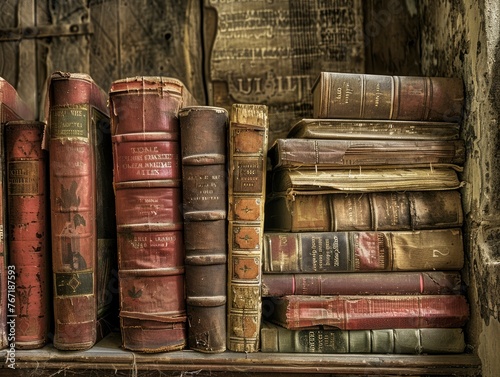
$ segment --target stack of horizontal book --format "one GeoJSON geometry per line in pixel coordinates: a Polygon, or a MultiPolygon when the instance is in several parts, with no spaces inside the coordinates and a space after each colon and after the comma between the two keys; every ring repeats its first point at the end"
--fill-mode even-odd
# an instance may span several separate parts
{"type": "Polygon", "coordinates": [[[366,353],[459,353],[465,350],[463,327],[469,317],[469,306],[463,291],[460,273],[464,260],[464,249],[461,228],[463,220],[459,175],[465,159],[464,143],[459,136],[464,96],[461,79],[452,78],[393,76],[322,72],[313,88],[313,118],[302,120],[292,127],[287,137],[275,141],[268,154],[271,165],[266,199],[262,288],[264,321],[261,330],[261,351],[266,352],[366,353]]]}

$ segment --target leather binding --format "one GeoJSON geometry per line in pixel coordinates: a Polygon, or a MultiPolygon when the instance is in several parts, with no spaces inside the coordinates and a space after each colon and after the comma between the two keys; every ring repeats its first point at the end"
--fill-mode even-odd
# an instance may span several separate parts
{"type": "MultiPolygon", "coordinates": [[[[5,162],[4,137],[4,124],[9,121],[20,120],[24,119],[29,120],[34,118],[32,109],[25,103],[16,90],[9,82],[0,77],[0,145],[3,145],[0,149],[0,350],[8,346],[10,349],[13,342],[12,336],[8,340],[8,332],[12,327],[7,328],[7,319],[12,306],[9,309],[8,302],[9,298],[14,299],[14,290],[8,288],[13,285],[12,283],[15,279],[15,267],[8,267],[8,245],[4,234],[7,230],[7,188],[5,162]]],[[[12,315],[12,310],[9,314],[12,315]]]]}
{"type": "Polygon", "coordinates": [[[320,326],[337,328],[341,330],[364,330],[406,328],[456,328],[464,326],[470,317],[470,309],[466,297],[462,295],[343,295],[323,296],[289,295],[275,298],[265,298],[263,305],[264,319],[292,330],[305,329],[320,326]]]}
{"type": "Polygon", "coordinates": [[[194,98],[181,81],[170,77],[138,76],[117,80],[112,83],[109,96],[113,150],[114,178],[118,246],[119,306],[120,324],[123,348],[140,352],[158,352],[178,350],[186,346],[186,325],[183,226],[179,125],[178,113],[181,107],[196,104],[194,98]]]}
{"type": "Polygon", "coordinates": [[[466,346],[463,328],[437,328],[352,330],[342,330],[331,328],[321,328],[302,330],[290,330],[264,320],[261,333],[262,352],[295,353],[309,353],[342,354],[350,353],[373,354],[454,354],[464,352],[466,346]]]}
{"type": "Polygon", "coordinates": [[[183,108],[179,113],[181,140],[183,201],[186,289],[186,305],[188,320],[188,347],[192,350],[209,353],[225,352],[226,348],[227,254],[227,145],[228,111],[223,108],[208,106],[192,106],[183,108]]]}
{"type": "Polygon", "coordinates": [[[267,105],[233,104],[230,113],[229,132],[228,215],[228,317],[227,321],[228,331],[227,345],[229,350],[237,352],[255,352],[259,350],[259,335],[262,311],[261,290],[262,258],[265,191],[266,187],[266,155],[268,148],[268,138],[269,126],[267,105]]]}
{"type": "Polygon", "coordinates": [[[265,232],[264,236],[263,271],[269,273],[309,273],[371,271],[420,271],[443,270],[460,270],[464,264],[464,247],[460,228],[411,231],[366,231],[332,232],[265,232]]]}
{"type": "Polygon", "coordinates": [[[113,198],[111,140],[109,130],[109,114],[107,106],[107,95],[88,74],[81,73],[54,72],[48,79],[48,134],[52,258],[54,297],[54,347],[63,350],[81,350],[90,348],[110,330],[115,316],[113,304],[117,303],[113,295],[114,274],[116,270],[116,230],[114,214],[115,210],[113,198]]]}
{"type": "Polygon", "coordinates": [[[463,293],[462,281],[459,271],[433,271],[417,271],[403,272],[393,271],[389,273],[385,272],[352,272],[344,274],[338,273],[263,273],[262,282],[262,296],[267,297],[291,295],[367,295],[384,294],[388,295],[411,294],[458,294],[463,293]]]}
{"type": "Polygon", "coordinates": [[[42,347],[47,341],[52,317],[52,310],[49,248],[50,235],[48,206],[47,151],[42,149],[42,141],[45,130],[45,123],[29,120],[9,121],[5,126],[5,141],[7,177],[8,214],[9,220],[7,232],[7,238],[9,254],[9,265],[15,267],[16,276],[15,287],[15,324],[16,328],[15,347],[19,349],[34,349],[42,347]]]}
{"type": "Polygon", "coordinates": [[[459,78],[415,76],[398,76],[334,72],[321,72],[313,85],[313,118],[334,118],[404,120],[440,121],[460,123],[462,117],[464,98],[463,80],[459,78]]]}
{"type": "Polygon", "coordinates": [[[340,231],[363,230],[413,230],[460,227],[463,225],[463,213],[460,190],[430,190],[428,191],[406,191],[402,192],[388,191],[357,193],[305,194],[290,196],[285,194],[270,196],[266,202],[265,229],[269,231],[340,231]],[[434,210],[439,207],[439,211],[434,210]]]}

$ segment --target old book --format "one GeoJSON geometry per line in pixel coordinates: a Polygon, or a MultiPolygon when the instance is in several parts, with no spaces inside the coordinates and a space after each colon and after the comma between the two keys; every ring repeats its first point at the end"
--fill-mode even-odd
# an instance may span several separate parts
{"type": "Polygon", "coordinates": [[[52,321],[51,310],[52,303],[51,294],[50,238],[48,197],[47,152],[42,149],[42,141],[45,130],[45,123],[29,120],[10,121],[4,127],[7,179],[8,215],[8,224],[6,235],[8,246],[9,266],[15,269],[15,301],[12,301],[15,318],[15,347],[19,349],[32,349],[41,347],[48,341],[48,335],[52,321]]]}
{"type": "Polygon", "coordinates": [[[368,271],[418,271],[441,270],[458,270],[463,267],[464,259],[464,248],[461,229],[457,228],[411,231],[361,231],[339,232],[264,232],[263,243],[263,271],[270,273],[302,273],[368,271]]]}
{"type": "Polygon", "coordinates": [[[107,102],[107,95],[88,74],[55,72],[48,79],[47,123],[50,131],[48,136],[52,260],[54,295],[54,347],[63,350],[76,350],[90,348],[111,329],[115,315],[113,304],[117,303],[113,295],[115,283],[116,259],[116,231],[112,179],[113,171],[107,102]]]}
{"type": "Polygon", "coordinates": [[[259,334],[262,312],[261,289],[264,212],[268,135],[269,126],[267,105],[233,104],[230,112],[228,148],[228,290],[227,333],[227,348],[232,351],[241,352],[256,352],[259,348],[259,334]]]}
{"type": "Polygon", "coordinates": [[[411,140],[389,139],[310,139],[289,138],[285,139],[277,139],[269,151],[269,155],[272,168],[277,168],[281,167],[294,168],[314,167],[320,169],[331,167],[385,166],[427,166],[435,164],[447,164],[462,165],[465,160],[465,147],[464,140],[411,140]]]}
{"type": "Polygon", "coordinates": [[[138,76],[113,81],[109,95],[113,151],[118,249],[118,267],[120,308],[120,323],[123,347],[132,351],[149,352],[171,351],[184,348],[187,342],[186,325],[183,227],[179,121],[178,114],[182,107],[196,104],[195,99],[183,83],[175,78],[138,76]]]}
{"type": "Polygon", "coordinates": [[[394,295],[417,294],[463,294],[461,275],[458,271],[431,271],[418,271],[402,272],[396,271],[384,272],[314,273],[270,273],[264,272],[262,278],[262,296],[267,297],[291,295],[394,295]]]}
{"type": "Polygon", "coordinates": [[[461,171],[460,167],[440,166],[398,168],[381,166],[377,168],[361,167],[322,170],[308,169],[276,169],[270,172],[270,181],[267,193],[274,195],[278,193],[291,195],[304,194],[320,194],[353,192],[358,193],[367,192],[406,191],[452,190],[460,188],[463,184],[458,177],[457,171],[461,171]]]}
{"type": "Polygon", "coordinates": [[[227,286],[227,144],[228,113],[224,108],[206,106],[183,107],[179,113],[181,144],[185,262],[186,307],[188,320],[188,347],[193,350],[209,353],[222,352],[226,350],[227,286]]]}
{"type": "Polygon", "coordinates": [[[288,352],[336,354],[354,353],[405,354],[442,354],[461,353],[465,351],[465,336],[462,328],[429,328],[346,330],[319,328],[315,329],[291,330],[264,320],[261,330],[261,351],[283,353],[288,352]]]}
{"type": "Polygon", "coordinates": [[[408,191],[349,193],[311,194],[298,194],[294,196],[284,194],[271,196],[266,199],[265,207],[266,211],[265,226],[266,231],[339,231],[362,230],[410,230],[461,227],[463,223],[463,213],[460,190],[431,190],[429,191],[408,191]],[[439,211],[434,210],[439,207],[439,211]]]}
{"type": "Polygon", "coordinates": [[[400,328],[420,328],[449,327],[454,328],[464,326],[468,320],[470,315],[468,302],[464,295],[338,295],[327,296],[289,295],[281,297],[264,298],[263,308],[263,318],[291,330],[305,329],[320,326],[337,328],[341,330],[366,330],[400,328]]]}
{"type": "Polygon", "coordinates": [[[455,140],[459,139],[460,124],[455,122],[410,121],[384,120],[352,119],[347,119],[335,118],[337,119],[304,118],[294,124],[289,131],[287,135],[288,138],[321,139],[382,139],[388,140],[392,139],[403,140],[455,140]]]}
{"type": "Polygon", "coordinates": [[[14,349],[15,345],[15,339],[8,335],[11,330],[15,331],[11,321],[7,329],[7,319],[14,315],[15,311],[13,304],[15,300],[15,267],[8,265],[8,246],[4,235],[7,225],[7,189],[5,161],[4,138],[4,126],[6,122],[15,120],[28,119],[26,120],[34,119],[32,110],[23,100],[13,86],[0,76],[0,146],[0,184],[0,349],[7,347],[14,349]]]}
{"type": "Polygon", "coordinates": [[[330,72],[320,72],[313,86],[313,118],[337,118],[411,120],[419,120],[461,122],[464,102],[464,94],[463,81],[459,78],[415,76],[398,76],[352,73],[330,72]]]}

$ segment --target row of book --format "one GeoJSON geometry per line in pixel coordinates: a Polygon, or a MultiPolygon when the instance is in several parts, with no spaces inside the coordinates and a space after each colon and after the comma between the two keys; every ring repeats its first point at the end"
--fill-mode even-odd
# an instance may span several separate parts
{"type": "Polygon", "coordinates": [[[293,127],[288,137],[268,146],[269,123],[265,104],[236,104],[230,109],[199,105],[181,81],[167,77],[133,77],[115,81],[106,93],[86,74],[55,72],[49,79],[44,120],[34,122],[11,87],[3,82],[3,96],[5,161],[1,162],[6,178],[2,212],[6,234],[2,249],[2,310],[2,347],[9,346],[7,318],[15,318],[15,347],[39,348],[51,337],[54,347],[63,350],[88,349],[118,325],[124,349],[141,352],[162,352],[187,348],[202,352],[360,352],[409,353],[462,352],[465,344],[461,327],[469,316],[459,272],[463,264],[462,213],[457,172],[464,160],[464,144],[458,139],[460,105],[464,101],[459,80],[438,78],[404,78],[370,75],[343,75],[340,89],[325,80],[337,77],[335,73],[322,73],[315,87],[314,104],[339,98],[351,107],[358,97],[359,108],[340,113],[318,113],[293,127]],[[374,112],[392,102],[389,115],[374,112]],[[306,314],[315,312],[326,321],[317,322],[306,314]],[[297,309],[291,318],[287,311],[293,301],[297,309]],[[346,115],[359,114],[359,119],[339,120],[346,115]],[[361,120],[366,117],[397,120],[361,120]]]}

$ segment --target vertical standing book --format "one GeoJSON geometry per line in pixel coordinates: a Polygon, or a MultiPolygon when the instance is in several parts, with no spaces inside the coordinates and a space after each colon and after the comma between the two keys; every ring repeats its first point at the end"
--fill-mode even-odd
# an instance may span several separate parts
{"type": "Polygon", "coordinates": [[[42,148],[42,141],[45,129],[45,123],[29,120],[9,121],[5,127],[5,141],[7,178],[8,214],[9,219],[7,233],[9,265],[14,266],[16,271],[15,298],[15,311],[16,319],[15,344],[17,349],[32,349],[42,347],[48,339],[49,325],[52,321],[51,313],[50,272],[49,244],[50,236],[49,229],[48,206],[47,153],[42,148]]]}
{"type": "Polygon", "coordinates": [[[178,113],[182,107],[197,104],[183,83],[176,79],[167,77],[142,77],[123,78],[112,83],[109,96],[111,116],[118,248],[118,262],[120,310],[120,323],[123,347],[132,351],[155,352],[178,350],[186,346],[186,325],[184,257],[180,149],[178,113]]]}
{"type": "Polygon", "coordinates": [[[115,208],[113,198],[111,141],[109,129],[109,114],[107,106],[107,95],[88,74],[56,72],[50,76],[48,84],[48,124],[50,133],[48,139],[52,257],[54,296],[54,347],[63,350],[73,350],[88,349],[110,329],[112,319],[113,297],[113,274],[116,257],[116,229],[114,217],[115,208]]]}
{"type": "Polygon", "coordinates": [[[185,257],[186,294],[186,305],[188,320],[188,347],[193,350],[210,353],[226,351],[226,309],[227,287],[227,170],[226,157],[228,113],[224,108],[205,106],[192,106],[181,109],[179,116],[181,136],[182,174],[185,257]]]}
{"type": "Polygon", "coordinates": [[[269,126],[267,105],[233,104],[231,109],[229,126],[228,185],[228,334],[228,350],[239,352],[256,352],[259,348],[259,335],[262,311],[261,292],[262,259],[266,166],[266,156],[268,145],[268,134],[269,126]]]}
{"type": "Polygon", "coordinates": [[[6,187],[5,156],[3,145],[3,133],[4,124],[9,121],[23,119],[33,119],[32,111],[26,103],[21,98],[14,87],[4,79],[0,77],[0,145],[2,145],[0,149],[0,350],[13,343],[13,339],[8,339],[6,322],[8,316],[14,315],[15,311],[14,303],[8,300],[15,301],[15,291],[9,287],[15,286],[15,281],[16,275],[15,266],[7,266],[8,262],[7,257],[7,246],[4,235],[4,228],[7,223],[7,213],[6,202],[7,194],[6,187]]]}

